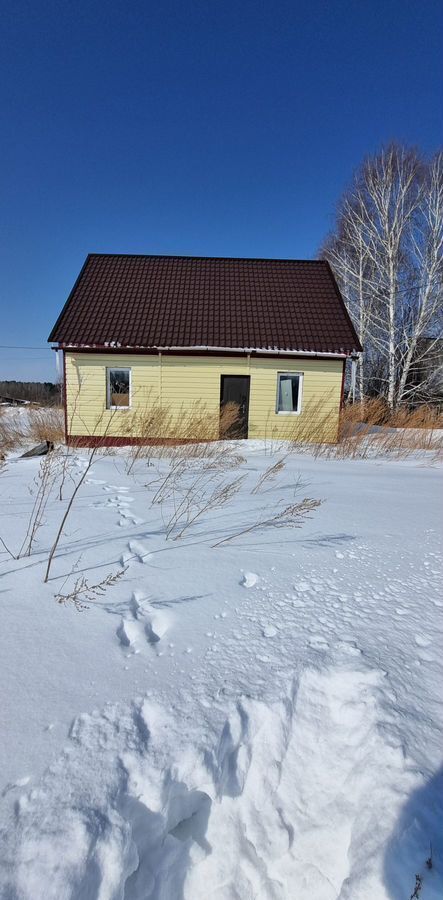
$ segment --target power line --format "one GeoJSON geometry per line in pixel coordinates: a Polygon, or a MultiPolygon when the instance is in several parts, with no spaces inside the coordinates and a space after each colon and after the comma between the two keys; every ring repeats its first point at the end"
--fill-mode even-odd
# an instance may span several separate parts
{"type": "MultiPolygon", "coordinates": [[[[26,359],[26,363],[30,362],[31,361],[41,361],[45,362],[49,359],[46,357],[27,357],[26,359]]],[[[3,363],[7,361],[12,361],[10,362],[16,361],[17,363],[17,357],[1,357],[1,362],[3,363]]]]}
{"type": "Polygon", "coordinates": [[[42,350],[47,351],[53,349],[52,347],[32,346],[24,346],[4,345],[0,345],[0,350],[7,350],[11,349],[18,350],[42,350]]]}

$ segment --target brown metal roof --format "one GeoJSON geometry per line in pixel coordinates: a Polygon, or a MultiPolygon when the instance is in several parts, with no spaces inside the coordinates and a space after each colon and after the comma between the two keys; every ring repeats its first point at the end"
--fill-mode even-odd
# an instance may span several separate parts
{"type": "Polygon", "coordinates": [[[67,345],[105,346],[111,343],[131,348],[206,348],[286,350],[326,353],[350,353],[361,348],[328,263],[324,261],[312,261],[105,254],[90,254],[48,339],[67,345]]]}

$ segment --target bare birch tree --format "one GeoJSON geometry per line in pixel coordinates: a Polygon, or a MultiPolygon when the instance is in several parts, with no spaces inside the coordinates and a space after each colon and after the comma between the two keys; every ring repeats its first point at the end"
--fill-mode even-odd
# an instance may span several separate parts
{"type": "Polygon", "coordinates": [[[335,232],[327,239],[321,254],[330,262],[365,350],[359,373],[359,396],[377,391],[383,395],[391,408],[403,402],[431,399],[436,370],[437,350],[442,333],[443,237],[443,153],[439,153],[429,162],[425,162],[416,151],[392,145],[376,156],[365,161],[340,204],[335,232]]]}

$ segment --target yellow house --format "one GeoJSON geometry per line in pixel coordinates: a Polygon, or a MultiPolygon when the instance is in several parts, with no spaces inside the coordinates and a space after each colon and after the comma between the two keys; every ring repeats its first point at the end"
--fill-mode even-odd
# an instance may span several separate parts
{"type": "Polygon", "coordinates": [[[320,441],[336,441],[346,360],[362,350],[328,263],[314,261],[99,254],[89,254],[49,338],[63,356],[66,441],[84,446],[213,439],[223,436],[320,441]]]}

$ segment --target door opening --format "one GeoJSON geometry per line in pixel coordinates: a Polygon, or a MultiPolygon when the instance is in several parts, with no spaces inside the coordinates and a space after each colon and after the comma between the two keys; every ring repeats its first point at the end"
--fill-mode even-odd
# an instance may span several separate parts
{"type": "Polygon", "coordinates": [[[223,436],[224,437],[236,439],[248,437],[248,422],[249,406],[250,384],[250,376],[231,376],[221,375],[221,381],[220,404],[220,412],[228,404],[236,404],[238,409],[236,421],[228,427],[223,436]]]}

